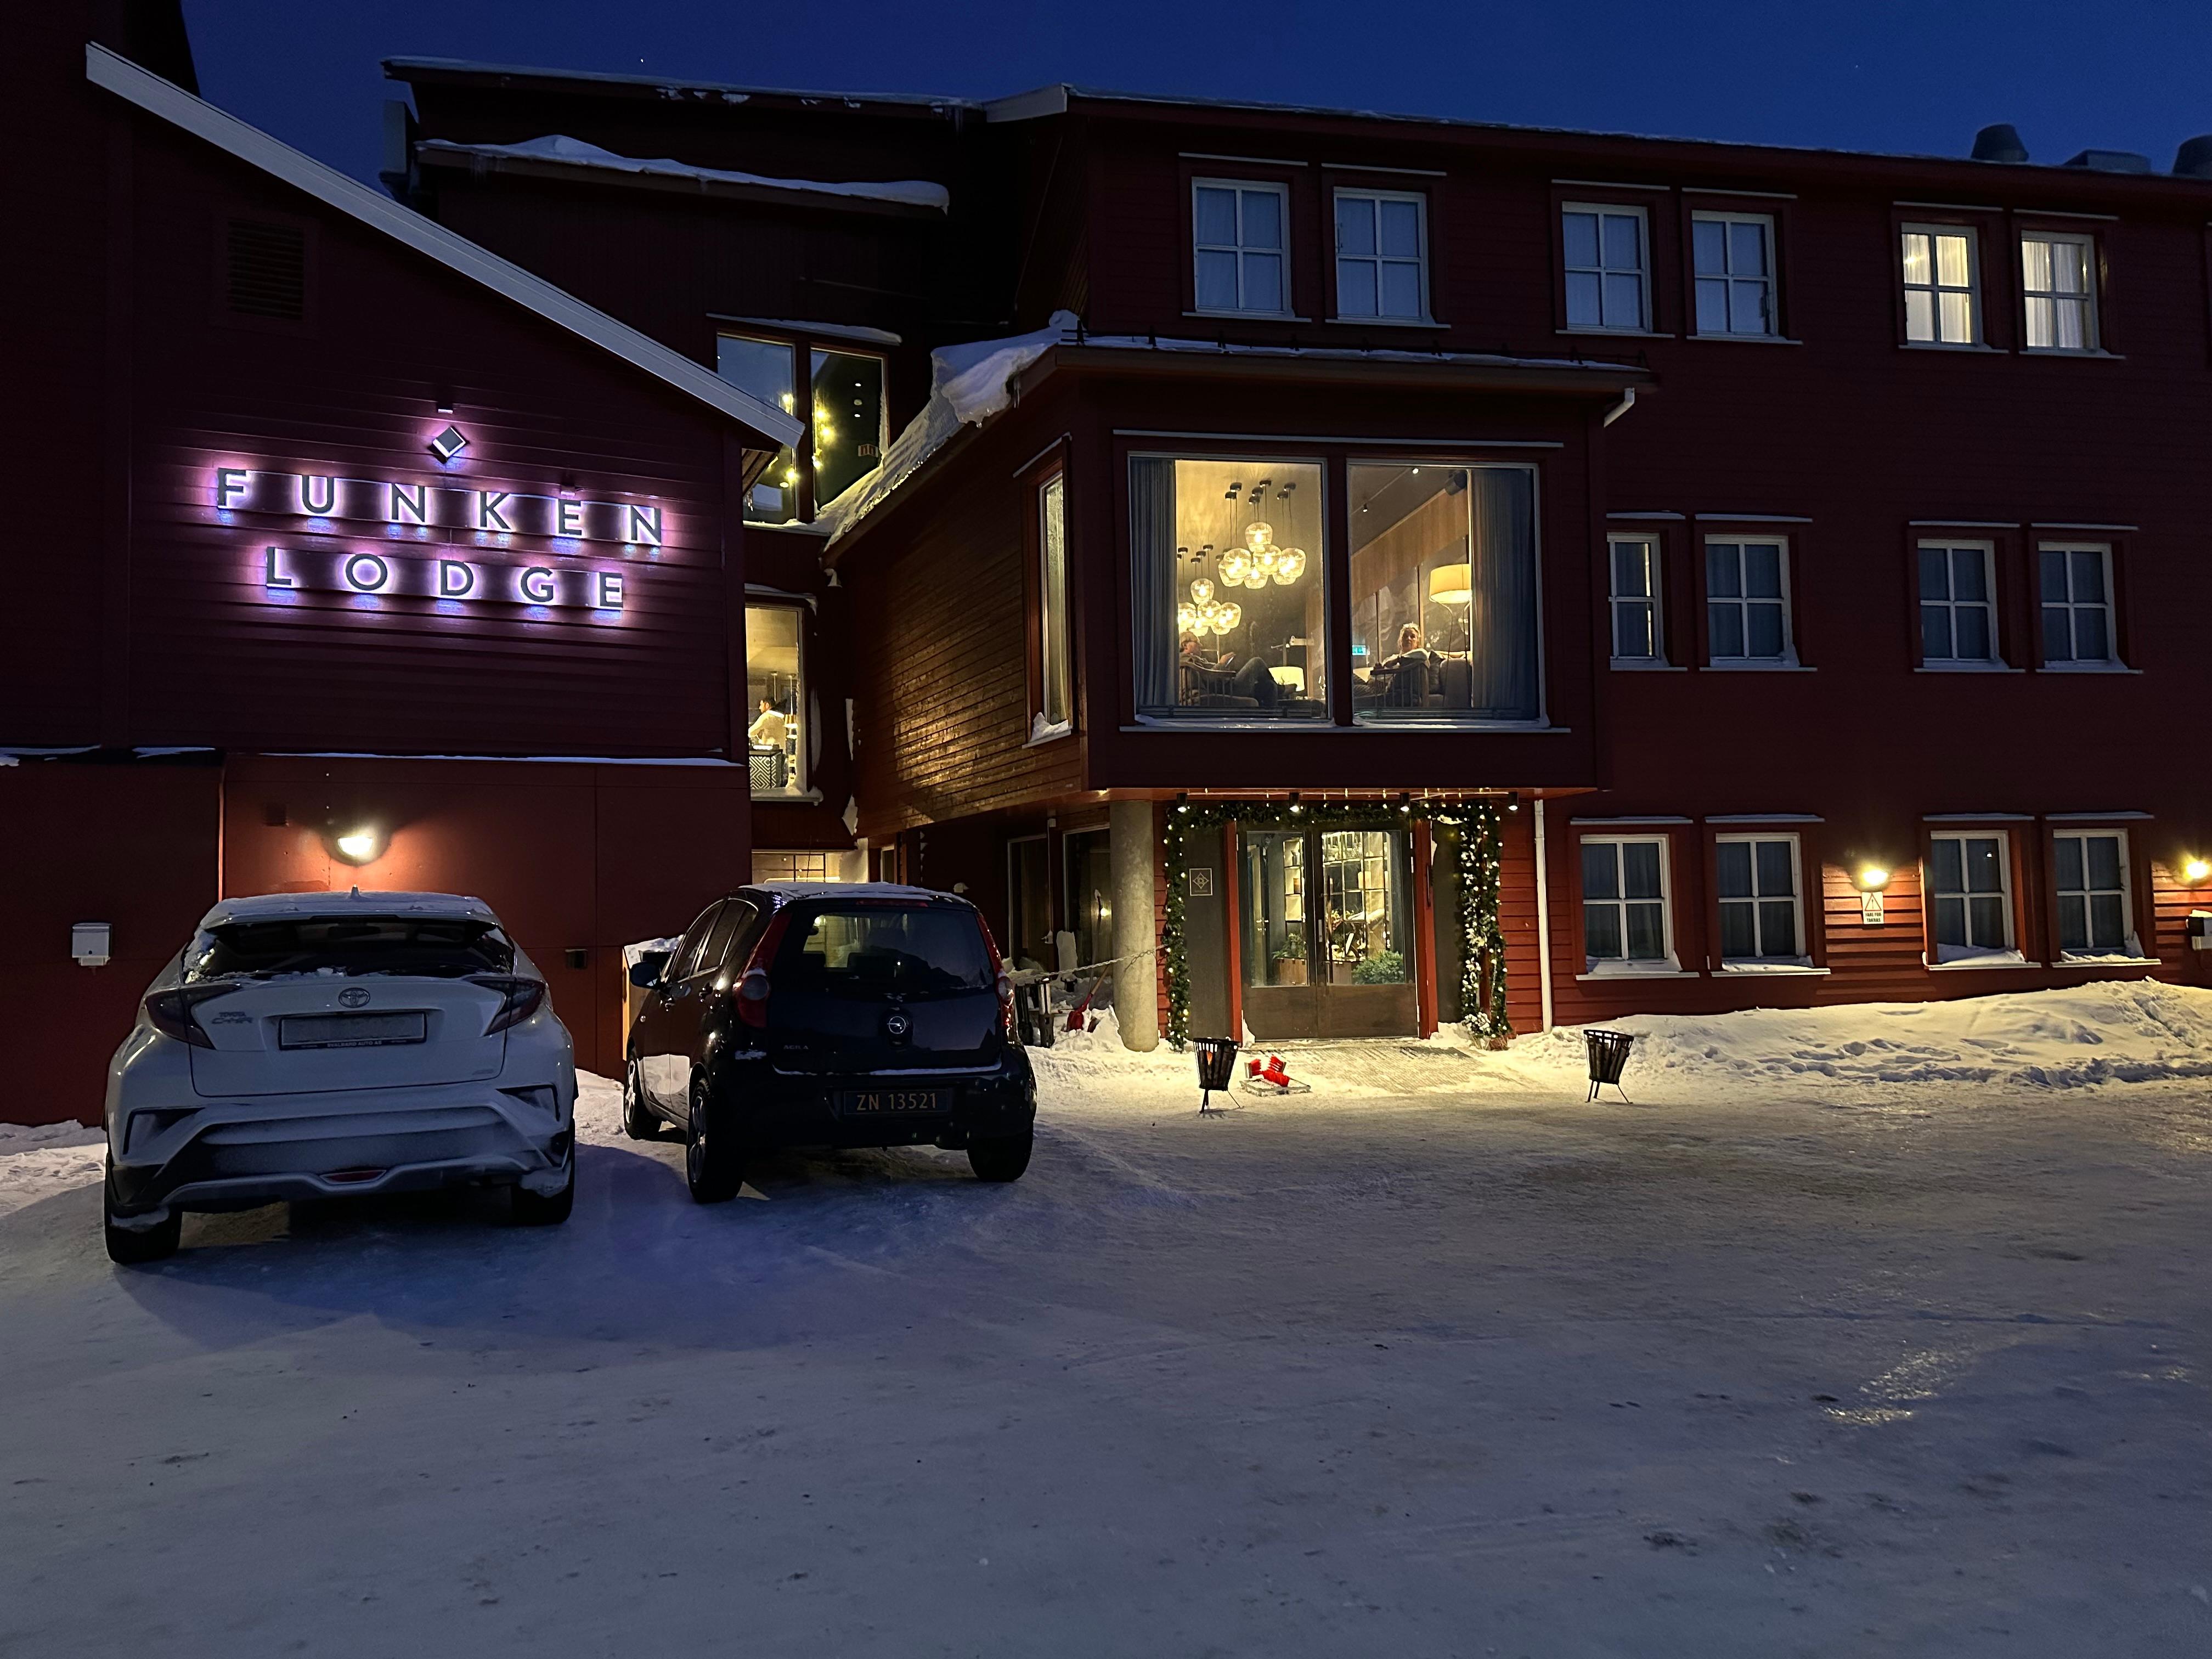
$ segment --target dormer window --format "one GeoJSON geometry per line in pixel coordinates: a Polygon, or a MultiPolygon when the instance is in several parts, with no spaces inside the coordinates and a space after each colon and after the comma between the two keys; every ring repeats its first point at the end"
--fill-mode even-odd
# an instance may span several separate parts
{"type": "Polygon", "coordinates": [[[1199,179],[1193,185],[1195,310],[1210,313],[1285,316],[1291,311],[1286,259],[1287,189],[1278,184],[1199,179]]]}

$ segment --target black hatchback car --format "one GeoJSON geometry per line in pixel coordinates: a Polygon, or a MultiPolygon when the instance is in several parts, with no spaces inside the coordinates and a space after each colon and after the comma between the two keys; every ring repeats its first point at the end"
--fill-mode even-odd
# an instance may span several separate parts
{"type": "Polygon", "coordinates": [[[1031,1155],[1036,1090],[1027,1054],[1012,1037],[1012,988],[981,915],[964,898],[894,884],[793,884],[750,885],[707,908],[672,953],[647,952],[631,971],[631,982],[648,992],[629,1034],[623,1097],[624,1131],[643,1139],[671,1122],[687,1135],[686,1180],[696,1201],[721,1202],[738,1192],[749,1156],[774,1148],[884,1146],[925,1144],[965,1151],[979,1179],[1009,1182],[1023,1175],[1031,1155]]]}

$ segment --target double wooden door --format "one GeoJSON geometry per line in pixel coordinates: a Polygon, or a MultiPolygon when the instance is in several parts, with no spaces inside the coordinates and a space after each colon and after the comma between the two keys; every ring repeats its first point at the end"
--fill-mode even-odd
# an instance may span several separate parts
{"type": "Polygon", "coordinates": [[[1261,1042],[1299,1038],[1419,1035],[1411,857],[1407,834],[1396,829],[1310,829],[1241,831],[1238,837],[1239,940],[1245,1023],[1261,1042]]]}

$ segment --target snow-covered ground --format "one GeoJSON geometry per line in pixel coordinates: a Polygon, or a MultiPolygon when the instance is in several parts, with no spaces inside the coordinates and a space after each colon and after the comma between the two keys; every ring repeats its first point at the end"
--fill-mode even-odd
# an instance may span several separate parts
{"type": "Polygon", "coordinates": [[[588,1093],[578,1212],[562,1230],[515,1231],[479,1195],[191,1219],[180,1256],[151,1272],[111,1269],[97,1241],[97,1146],[72,1130],[1,1131],[0,1654],[791,1653],[852,1655],[2168,1655],[2212,1649],[2211,994],[2125,984],[1947,1005],[1642,1020],[1625,1103],[1587,1104],[1571,1033],[1475,1056],[1442,1042],[1291,1051],[1311,1091],[1199,1119],[1188,1057],[1126,1054],[1099,1033],[1041,1054],[1041,1147],[1023,1182],[990,1188],[937,1152],[776,1158],[753,1176],[765,1200],[697,1209],[682,1194],[678,1146],[621,1139],[609,1085],[588,1093]]]}

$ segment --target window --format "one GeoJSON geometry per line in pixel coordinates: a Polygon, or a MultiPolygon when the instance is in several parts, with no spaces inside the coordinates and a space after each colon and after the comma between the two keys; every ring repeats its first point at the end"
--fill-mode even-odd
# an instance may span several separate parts
{"type": "Polygon", "coordinates": [[[2099,349],[2094,300],[2094,242],[2089,236],[2045,232],[2023,233],[2021,242],[2027,346],[2033,350],[2094,352],[2099,349]]]}
{"type": "Polygon", "coordinates": [[[1424,321],[1427,320],[1425,198],[1417,194],[1339,190],[1335,195],[1336,234],[1336,313],[1339,318],[1424,321]]]}
{"type": "Polygon", "coordinates": [[[1322,472],[1320,464],[1275,457],[1224,460],[1139,456],[1130,459],[1137,705],[1139,714],[1253,719],[1324,718],[1328,715],[1322,472]]]}
{"type": "Polygon", "coordinates": [[[1765,216],[1702,213],[1692,216],[1696,332],[1706,336],[1774,337],[1779,334],[1772,253],[1772,220],[1765,216]]]}
{"type": "Polygon", "coordinates": [[[1041,486],[1038,494],[1039,514],[1040,697],[1039,716],[1043,727],[1066,727],[1071,723],[1073,684],[1066,538],[1064,475],[1056,474],[1041,486]]]}
{"type": "Polygon", "coordinates": [[[1975,237],[1970,229],[1938,227],[1908,227],[1902,231],[1902,275],[1905,313],[1905,337],[1909,343],[1966,345],[1980,343],[1975,237]]]}
{"type": "Polygon", "coordinates": [[[2059,941],[2062,952],[2069,956],[2118,956],[2138,958],[2142,954],[2133,925],[2125,836],[2120,831],[2104,830],[2057,835],[2054,842],[2059,941]]]}
{"type": "Polygon", "coordinates": [[[1785,544],[1778,540],[1710,540],[1705,546],[1709,658],[1713,662],[1794,666],[1789,619],[1785,544]]]}
{"type": "Polygon", "coordinates": [[[1640,209],[1571,204],[1563,207],[1563,243],[1567,325],[1571,328],[1648,331],[1652,326],[1649,293],[1648,240],[1644,215],[1640,209]]]}
{"type": "Polygon", "coordinates": [[[748,748],[750,793],[757,799],[805,793],[805,696],[800,611],[793,606],[748,606],[744,613],[749,710],[748,748]]]}
{"type": "Polygon", "coordinates": [[[865,854],[858,851],[755,850],[752,855],[752,880],[757,884],[772,882],[841,882],[865,880],[865,854]]]}
{"type": "Polygon", "coordinates": [[[1716,848],[1722,957],[1727,963],[1804,963],[1808,961],[1803,936],[1798,840],[1795,836],[1719,836],[1716,848]]]}
{"type": "Polygon", "coordinates": [[[1532,721],[1541,718],[1534,473],[1528,467],[1354,463],[1347,467],[1352,531],[1351,560],[1352,699],[1355,721],[1361,724],[1416,721],[1532,721]]]}
{"type": "Polygon", "coordinates": [[[1661,836],[1586,838],[1582,842],[1583,933],[1587,970],[1593,974],[1634,969],[1674,970],[1668,899],[1666,842],[1661,836]]]}
{"type": "Polygon", "coordinates": [[[1923,661],[1929,665],[1996,663],[1997,653],[1991,572],[1993,549],[1990,544],[1940,544],[1923,542],[1918,548],[1918,584],[1923,661]]]}
{"type": "Polygon", "coordinates": [[[726,334],[718,337],[718,374],[756,397],[790,412],[796,409],[795,388],[802,353],[807,364],[811,415],[808,430],[797,446],[784,447],[749,493],[744,514],[749,523],[782,524],[809,519],[823,506],[878,467],[885,441],[884,361],[866,354],[814,348],[788,341],[726,334]]]}
{"type": "Polygon", "coordinates": [[[1287,191],[1283,185],[1198,179],[1194,184],[1194,305],[1199,311],[1285,316],[1290,311],[1286,252],[1287,191]]]}
{"type": "Polygon", "coordinates": [[[2039,547],[2039,581],[2044,663],[2049,666],[2111,665],[2115,662],[2109,547],[2101,544],[2057,545],[2045,544],[2039,547]]]}
{"type": "Polygon", "coordinates": [[[1939,963],[1992,957],[2014,957],[2010,875],[2006,836],[2000,831],[1938,836],[1931,839],[1927,890],[1936,959],[1939,963]]]}
{"type": "Polygon", "coordinates": [[[1658,586],[1659,549],[1654,538],[1637,536],[1614,536],[1608,538],[1613,658],[1616,665],[1663,662],[1658,586]]]}

